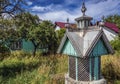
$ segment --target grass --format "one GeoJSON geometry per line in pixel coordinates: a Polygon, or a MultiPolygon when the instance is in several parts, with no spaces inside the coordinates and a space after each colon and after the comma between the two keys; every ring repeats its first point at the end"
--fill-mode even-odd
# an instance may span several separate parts
{"type": "MultiPolygon", "coordinates": [[[[0,74],[1,72],[0,79],[0,84],[64,84],[64,74],[67,73],[68,69],[68,56],[61,55],[57,55],[43,56],[38,52],[36,56],[34,58],[30,53],[26,53],[21,51],[15,51],[17,52],[12,52],[10,56],[7,56],[4,60],[0,61],[0,74]]],[[[102,56],[102,73],[107,80],[108,80],[108,84],[120,84],[120,54],[118,53],[117,53],[114,55],[102,56]]]]}
{"type": "Polygon", "coordinates": [[[108,80],[108,84],[120,84],[120,56],[119,52],[117,52],[113,55],[110,55],[104,56],[101,58],[102,62],[101,61],[102,65],[101,63],[102,70],[102,73],[107,80],[108,80]]]}
{"type": "Polygon", "coordinates": [[[64,84],[64,75],[67,71],[67,56],[59,55],[42,56],[41,57],[40,53],[36,53],[38,54],[34,57],[30,54],[26,53],[19,51],[21,52],[16,51],[18,52],[13,52],[10,56],[5,58],[4,60],[0,62],[0,74],[1,72],[0,80],[0,84],[64,84]]]}

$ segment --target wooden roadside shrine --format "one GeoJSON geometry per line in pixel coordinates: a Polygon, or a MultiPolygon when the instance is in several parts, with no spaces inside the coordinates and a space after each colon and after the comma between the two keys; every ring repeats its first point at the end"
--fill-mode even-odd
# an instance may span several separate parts
{"type": "Polygon", "coordinates": [[[68,70],[68,74],[65,75],[65,84],[106,84],[106,80],[103,77],[101,73],[101,57],[102,55],[113,54],[114,52],[107,38],[102,29],[103,26],[104,28],[104,23],[100,23],[100,25],[98,26],[91,26],[91,20],[94,18],[85,15],[86,9],[85,4],[83,1],[81,12],[82,10],[83,15],[82,16],[75,19],[75,20],[77,24],[77,29],[73,28],[75,29],[68,28],[68,29],[65,34],[58,49],[57,53],[66,54],[69,56],[68,70]]]}

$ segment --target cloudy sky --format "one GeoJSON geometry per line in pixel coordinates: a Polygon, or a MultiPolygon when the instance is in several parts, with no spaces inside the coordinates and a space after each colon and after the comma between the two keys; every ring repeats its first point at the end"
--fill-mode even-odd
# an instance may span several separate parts
{"type": "MultiPolygon", "coordinates": [[[[65,22],[68,17],[70,20],[70,22],[74,22],[74,20],[76,17],[80,17],[82,15],[81,12],[81,7],[82,3],[84,0],[31,0],[27,2],[29,6],[30,7],[26,10],[29,11],[33,14],[38,15],[41,19],[46,20],[50,20],[54,22],[57,21],[61,21],[65,22]]],[[[94,18],[94,21],[99,20],[100,20],[100,19],[103,15],[106,16],[114,14],[119,14],[120,16],[120,0],[85,0],[85,5],[86,3],[87,10],[86,15],[91,16],[94,18]]]]}

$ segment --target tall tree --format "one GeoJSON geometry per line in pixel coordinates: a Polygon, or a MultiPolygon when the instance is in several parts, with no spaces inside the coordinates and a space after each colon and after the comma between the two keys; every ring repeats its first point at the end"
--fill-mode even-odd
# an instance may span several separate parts
{"type": "Polygon", "coordinates": [[[48,21],[41,21],[38,16],[34,15],[31,14],[27,12],[28,13],[23,13],[16,16],[16,24],[19,28],[18,29],[21,36],[23,38],[27,40],[32,42],[34,46],[33,56],[34,54],[34,57],[37,49],[37,48],[41,47],[44,48],[48,48],[48,50],[51,54],[51,52],[55,52],[54,49],[55,51],[57,39],[56,35],[54,31],[54,24],[53,26],[52,22],[48,21]]]}
{"type": "Polygon", "coordinates": [[[19,35],[18,37],[18,32],[16,30],[12,29],[0,29],[0,57],[1,55],[0,59],[3,58],[5,58],[3,57],[7,55],[5,54],[9,54],[11,49],[11,45],[15,42],[18,41],[19,37],[18,39],[19,35]]]}
{"type": "Polygon", "coordinates": [[[26,1],[24,0],[0,0],[0,16],[2,16],[4,14],[8,14],[8,15],[12,16],[21,12],[25,10],[24,9],[23,7],[26,5],[26,1]]]}
{"type": "Polygon", "coordinates": [[[58,43],[59,45],[66,31],[66,29],[65,28],[61,28],[61,29],[56,31],[57,36],[58,40],[58,43]]]}
{"type": "Polygon", "coordinates": [[[5,44],[9,47],[10,47],[10,45],[14,42],[15,42],[19,40],[20,36],[18,33],[19,32],[14,29],[5,29],[7,30],[0,29],[0,41],[5,44]]]}
{"type": "Polygon", "coordinates": [[[13,17],[17,14],[22,13],[20,12],[24,11],[24,8],[23,8],[26,3],[25,0],[0,0],[0,29],[3,29],[1,30],[0,31],[2,31],[4,34],[3,38],[2,35],[1,33],[1,37],[2,37],[1,39],[3,42],[7,40],[6,39],[10,38],[10,35],[12,39],[14,37],[14,33],[18,32],[14,30],[16,26],[15,25],[14,20],[11,18],[7,18],[7,16],[12,16],[13,17]],[[4,17],[5,15],[5,19],[4,17]]]}
{"type": "Polygon", "coordinates": [[[40,22],[40,20],[38,16],[37,15],[33,15],[28,12],[24,12],[26,13],[21,13],[15,16],[16,20],[15,22],[16,26],[17,26],[22,38],[26,38],[28,34],[28,30],[29,30],[31,26],[37,26],[40,22]]]}
{"type": "Polygon", "coordinates": [[[32,26],[29,31],[29,35],[28,39],[31,40],[35,47],[33,54],[34,56],[36,52],[36,50],[38,47],[42,47],[44,50],[44,48],[48,48],[48,53],[55,53],[55,51],[57,47],[57,39],[56,34],[54,30],[54,25],[49,21],[43,21],[37,26],[38,27],[32,26]]]}

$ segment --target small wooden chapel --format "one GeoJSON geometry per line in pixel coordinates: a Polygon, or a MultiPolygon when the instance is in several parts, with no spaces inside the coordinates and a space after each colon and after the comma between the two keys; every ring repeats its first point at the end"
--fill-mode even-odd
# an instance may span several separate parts
{"type": "Polygon", "coordinates": [[[102,75],[101,70],[101,57],[102,55],[113,54],[114,52],[105,34],[104,33],[102,28],[104,27],[104,22],[102,22],[97,26],[91,26],[91,21],[93,18],[86,15],[85,13],[87,9],[85,6],[85,4],[83,1],[81,12],[82,10],[82,16],[75,19],[75,20],[77,24],[77,29],[68,28],[62,40],[58,49],[57,53],[65,54],[68,55],[68,72],[65,76],[65,84],[106,84],[106,81],[102,75]]]}

